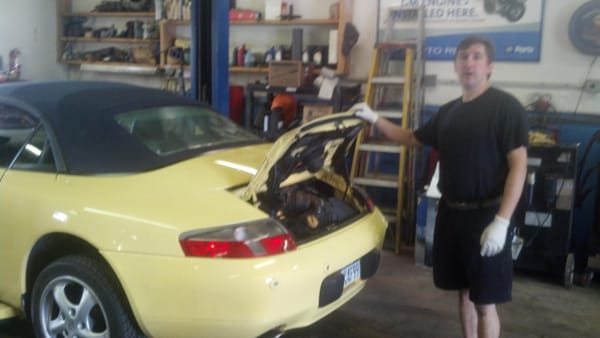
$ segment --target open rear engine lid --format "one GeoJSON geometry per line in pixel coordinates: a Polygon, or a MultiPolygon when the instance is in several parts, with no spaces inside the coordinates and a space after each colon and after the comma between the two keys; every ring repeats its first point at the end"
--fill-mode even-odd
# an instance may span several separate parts
{"type": "Polygon", "coordinates": [[[346,112],[324,116],[309,122],[284,134],[275,142],[255,175],[250,182],[243,196],[245,200],[256,201],[258,193],[265,192],[276,192],[282,186],[307,179],[314,176],[319,172],[326,171],[343,176],[348,181],[345,158],[347,153],[356,140],[356,137],[363,126],[363,121],[358,118],[351,112],[346,112]]]}

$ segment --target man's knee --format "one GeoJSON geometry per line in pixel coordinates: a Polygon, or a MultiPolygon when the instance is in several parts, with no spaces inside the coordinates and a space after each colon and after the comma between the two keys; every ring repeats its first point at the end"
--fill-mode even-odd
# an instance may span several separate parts
{"type": "Polygon", "coordinates": [[[479,318],[485,318],[491,316],[495,316],[496,314],[496,308],[495,304],[487,304],[485,305],[475,305],[475,307],[477,314],[479,318]]]}

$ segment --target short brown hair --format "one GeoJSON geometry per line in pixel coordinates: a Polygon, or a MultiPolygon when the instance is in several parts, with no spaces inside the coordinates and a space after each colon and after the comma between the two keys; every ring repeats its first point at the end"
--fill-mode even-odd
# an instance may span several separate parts
{"type": "Polygon", "coordinates": [[[458,45],[456,50],[455,59],[456,60],[459,51],[467,49],[471,46],[476,44],[480,44],[484,46],[487,56],[489,64],[494,61],[495,48],[492,42],[484,37],[478,36],[468,36],[462,40],[458,45]]]}

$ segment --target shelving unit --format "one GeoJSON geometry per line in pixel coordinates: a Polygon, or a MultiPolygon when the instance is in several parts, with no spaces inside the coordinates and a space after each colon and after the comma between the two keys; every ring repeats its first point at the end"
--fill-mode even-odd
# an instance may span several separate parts
{"type": "MultiPolygon", "coordinates": [[[[267,30],[281,30],[285,28],[306,27],[316,27],[320,29],[326,29],[328,28],[337,30],[337,58],[336,73],[340,75],[344,75],[348,73],[349,69],[350,59],[342,54],[342,49],[343,35],[346,23],[351,22],[352,18],[352,10],[353,0],[339,0],[339,9],[337,18],[303,18],[287,20],[261,20],[257,21],[253,20],[230,21],[230,36],[236,35],[236,29],[251,27],[263,28],[267,30]]],[[[248,67],[232,66],[229,73],[268,73],[268,66],[256,67],[248,67]]]]}
{"type": "Polygon", "coordinates": [[[186,27],[190,30],[186,37],[187,38],[191,38],[191,20],[162,20],[160,23],[160,28],[159,32],[160,38],[160,66],[163,67],[167,66],[167,52],[170,47],[173,46],[174,42],[177,37],[181,37],[181,34],[179,34],[180,27],[186,27]]]}
{"type": "Polygon", "coordinates": [[[119,37],[101,37],[69,36],[65,29],[67,21],[79,18],[98,19],[99,23],[83,24],[98,29],[114,23],[118,33],[118,25],[124,24],[128,19],[149,22],[154,22],[155,13],[146,11],[108,12],[96,12],[92,10],[101,1],[96,2],[73,0],[57,0],[57,60],[60,64],[77,66],[88,65],[93,65],[95,69],[108,71],[113,66],[119,66],[119,73],[126,66],[135,72],[134,66],[144,67],[144,73],[153,73],[147,70],[148,66],[157,68],[157,62],[151,56],[142,61],[110,61],[96,60],[88,55],[105,48],[116,48],[124,52],[128,52],[129,56],[134,55],[133,50],[139,48],[149,49],[147,54],[152,55],[160,42],[158,38],[145,39],[141,38],[119,37]]]}
{"type": "Polygon", "coordinates": [[[252,20],[240,20],[230,21],[230,25],[237,26],[249,25],[256,26],[269,26],[273,25],[280,26],[291,26],[314,25],[338,25],[339,21],[338,19],[294,19],[290,20],[262,20],[258,21],[252,20]]]}

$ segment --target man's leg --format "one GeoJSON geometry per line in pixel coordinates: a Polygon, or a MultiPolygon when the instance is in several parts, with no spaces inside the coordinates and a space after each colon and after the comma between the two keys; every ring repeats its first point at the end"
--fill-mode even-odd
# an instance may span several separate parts
{"type": "Polygon", "coordinates": [[[478,323],[478,317],[476,309],[474,304],[469,298],[469,289],[460,289],[459,292],[459,309],[461,325],[464,338],[477,338],[478,323]]]}
{"type": "Polygon", "coordinates": [[[479,338],[498,338],[500,335],[500,323],[495,304],[489,304],[487,305],[475,305],[476,310],[478,319],[478,326],[477,326],[479,338]]]}
{"type": "Polygon", "coordinates": [[[461,289],[459,292],[459,308],[461,324],[464,338],[498,338],[500,331],[500,323],[495,304],[483,305],[475,305],[469,298],[469,289],[461,289]]]}

